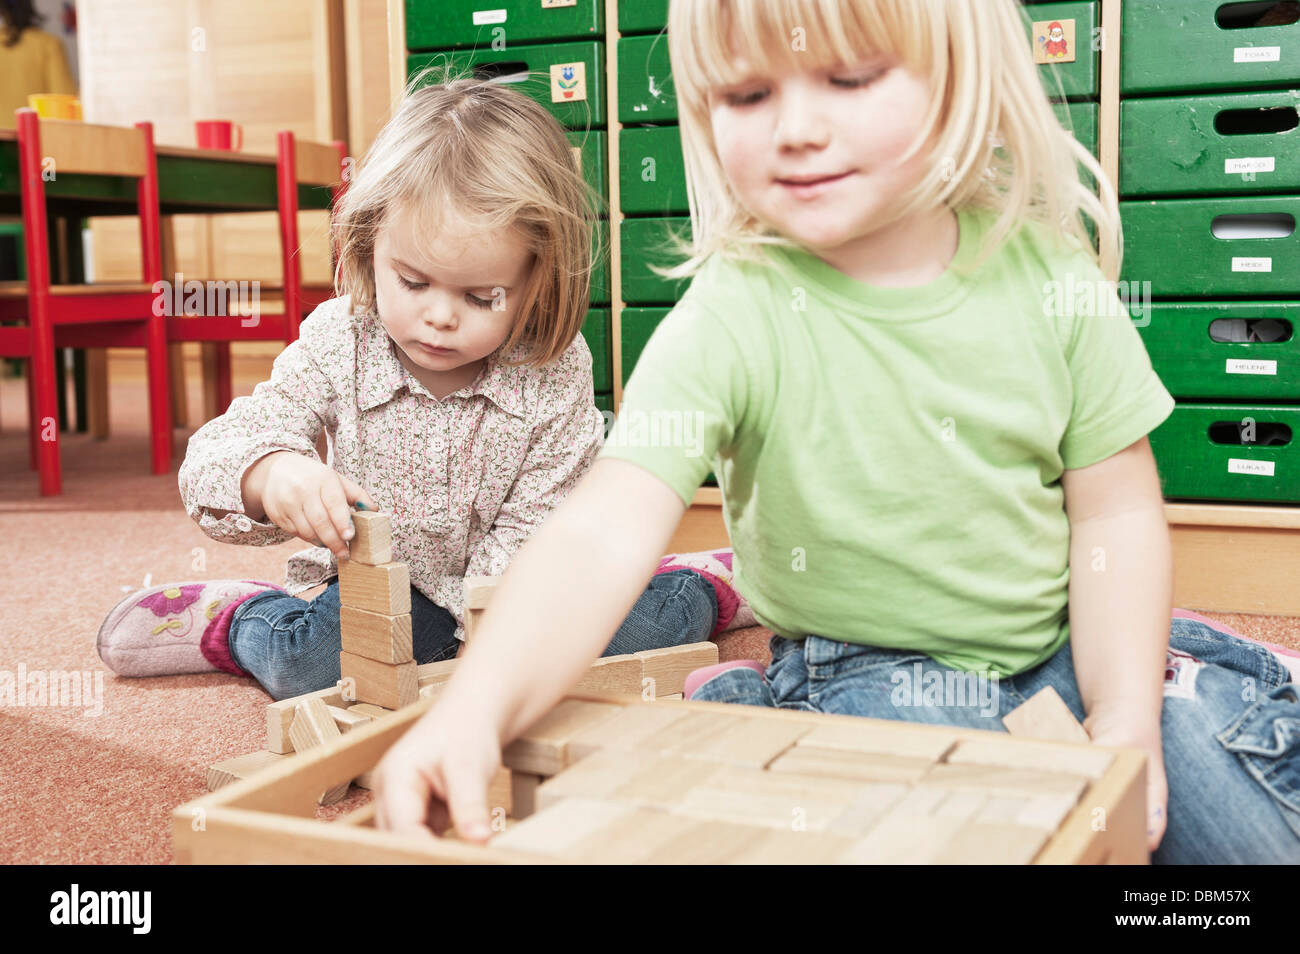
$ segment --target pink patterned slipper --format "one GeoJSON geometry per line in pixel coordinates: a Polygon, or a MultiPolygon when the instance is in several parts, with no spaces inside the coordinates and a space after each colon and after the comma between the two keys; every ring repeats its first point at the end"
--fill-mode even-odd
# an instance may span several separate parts
{"type": "Polygon", "coordinates": [[[714,590],[718,606],[718,618],[711,635],[715,636],[727,630],[757,625],[754,616],[746,600],[734,587],[733,552],[731,548],[682,554],[670,554],[662,559],[656,574],[682,569],[694,570],[709,580],[714,590]]]}
{"type": "Polygon", "coordinates": [[[185,674],[218,671],[247,676],[230,657],[227,640],[234,608],[253,595],[278,587],[268,583],[230,580],[165,584],[141,590],[118,602],[101,626],[97,638],[98,653],[105,665],[119,675],[132,677],[185,674]]]}

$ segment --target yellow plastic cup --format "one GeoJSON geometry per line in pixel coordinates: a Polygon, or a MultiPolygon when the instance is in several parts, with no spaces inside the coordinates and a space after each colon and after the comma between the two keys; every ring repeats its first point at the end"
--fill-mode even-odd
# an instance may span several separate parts
{"type": "Polygon", "coordinates": [[[72,120],[82,120],[81,104],[78,96],[71,94],[30,94],[28,98],[28,103],[42,118],[72,120]]]}

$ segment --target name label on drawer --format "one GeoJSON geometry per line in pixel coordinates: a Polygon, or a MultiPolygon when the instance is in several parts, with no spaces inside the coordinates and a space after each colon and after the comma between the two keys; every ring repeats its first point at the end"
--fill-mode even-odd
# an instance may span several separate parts
{"type": "Polygon", "coordinates": [[[1228,462],[1228,473],[1251,475],[1274,476],[1275,462],[1264,460],[1250,460],[1230,458],[1228,462]]]}
{"type": "Polygon", "coordinates": [[[1256,272],[1271,273],[1272,267],[1272,257],[1239,257],[1233,256],[1231,270],[1235,272],[1256,272]]]}
{"type": "Polygon", "coordinates": [[[1260,360],[1226,359],[1226,373],[1235,374],[1277,375],[1277,360],[1260,360]]]}
{"type": "Polygon", "coordinates": [[[1280,46],[1262,46],[1260,47],[1240,47],[1234,48],[1234,63],[1260,62],[1280,62],[1280,46]]]}
{"type": "Polygon", "coordinates": [[[473,24],[477,26],[481,25],[503,23],[507,20],[507,9],[493,9],[491,10],[478,10],[473,12],[472,17],[473,24]]]}
{"type": "Polygon", "coordinates": [[[1275,172],[1275,157],[1250,157],[1246,158],[1229,159],[1225,160],[1225,174],[1234,174],[1268,172],[1275,172]]]}

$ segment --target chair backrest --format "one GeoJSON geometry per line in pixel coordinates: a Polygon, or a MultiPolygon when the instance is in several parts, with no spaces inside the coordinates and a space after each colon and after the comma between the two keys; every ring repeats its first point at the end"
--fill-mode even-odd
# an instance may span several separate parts
{"type": "Polygon", "coordinates": [[[341,143],[326,144],[294,138],[296,179],[301,184],[327,186],[336,188],[342,184],[342,166],[345,150],[341,150],[341,143]]]}
{"type": "MultiPolygon", "coordinates": [[[[298,209],[298,185],[329,186],[332,196],[331,205],[335,204],[346,189],[344,171],[346,144],[340,140],[327,144],[297,139],[292,131],[284,130],[277,134],[277,171],[278,207],[281,236],[285,310],[290,341],[297,337],[301,288],[301,267],[297,256],[300,247],[297,217],[298,209]]],[[[337,260],[337,249],[331,235],[331,264],[337,260]]]]}
{"type": "Polygon", "coordinates": [[[148,147],[143,129],[91,124],[78,121],[40,118],[39,131],[42,156],[53,160],[55,173],[125,176],[140,178],[148,174],[148,147]]]}

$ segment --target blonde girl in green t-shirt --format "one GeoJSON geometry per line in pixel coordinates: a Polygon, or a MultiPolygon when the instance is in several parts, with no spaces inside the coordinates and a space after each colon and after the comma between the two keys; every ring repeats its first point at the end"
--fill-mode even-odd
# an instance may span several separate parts
{"type": "MultiPolygon", "coordinates": [[[[679,275],[693,274],[715,257],[768,267],[765,245],[795,245],[869,290],[921,287],[946,274],[959,245],[958,210],[984,208],[997,214],[970,274],[1029,221],[1058,235],[1062,249],[1092,250],[1088,222],[1101,240],[1093,259],[1103,275],[1115,280],[1121,248],[1117,195],[1096,160],[1058,122],[1031,57],[1024,16],[1014,0],[672,0],[668,34],[687,174],[693,241],[679,275]],[[1101,186],[1099,196],[1079,180],[1081,164],[1101,186]]],[[[724,665],[697,678],[694,697],[1001,729],[997,719],[1039,688],[1055,687],[1098,745],[1140,748],[1147,756],[1148,842],[1160,862],[1293,860],[1300,854],[1299,735],[1271,731],[1274,721],[1300,717],[1290,671],[1275,654],[1197,619],[1171,618],[1171,555],[1160,484],[1147,438],[1140,433],[1119,453],[1058,475],[1070,529],[1069,642],[1043,664],[1004,680],[995,713],[974,713],[970,707],[890,704],[891,675],[914,664],[930,671],[946,669],[932,659],[810,632],[801,640],[774,637],[772,667],[724,665]],[[1106,572],[1088,565],[1098,551],[1107,554],[1106,572]],[[1249,701],[1240,696],[1244,678],[1257,688],[1249,701]]],[[[638,465],[605,452],[574,492],[515,557],[459,670],[437,703],[378,765],[378,822],[386,828],[423,835],[451,824],[468,840],[489,836],[486,791],[504,746],[557,702],[600,653],[651,575],[687,504],[644,454],[638,465]]],[[[729,512],[777,505],[799,487],[763,487],[757,502],[728,500],[729,512]]],[[[753,558],[762,540],[736,539],[737,567],[753,558]]],[[[757,456],[762,443],[725,451],[757,456]]],[[[960,532],[960,501],[954,501],[953,533],[960,532]]],[[[835,527],[808,529],[832,537],[835,527]]]]}

